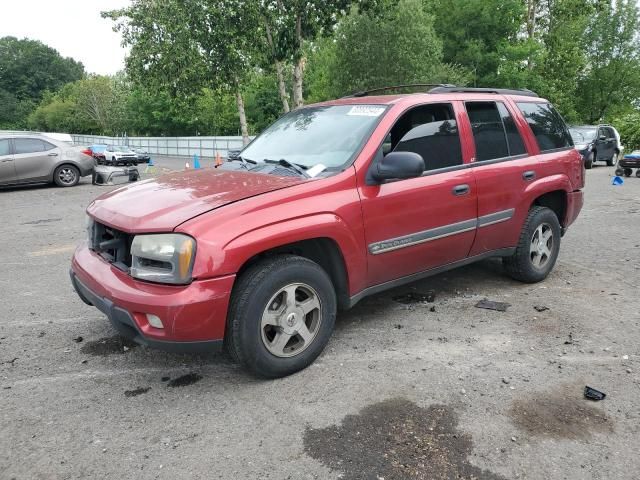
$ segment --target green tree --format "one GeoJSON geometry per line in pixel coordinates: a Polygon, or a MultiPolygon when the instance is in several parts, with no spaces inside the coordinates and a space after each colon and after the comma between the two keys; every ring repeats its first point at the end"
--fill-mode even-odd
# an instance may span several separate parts
{"type": "Polygon", "coordinates": [[[55,50],[38,41],[26,39],[20,40],[14,37],[2,37],[0,41],[0,97],[3,101],[0,105],[0,127],[24,127],[27,115],[41,99],[45,91],[58,91],[64,84],[80,79],[84,74],[84,68],[82,64],[70,58],[64,58],[55,50]]]}
{"type": "Polygon", "coordinates": [[[362,12],[354,11],[339,25],[335,37],[335,54],[333,63],[330,68],[330,75],[332,86],[332,94],[336,96],[355,91],[389,85],[409,83],[437,83],[446,82],[462,84],[466,83],[466,75],[457,67],[444,63],[442,53],[442,42],[435,32],[433,15],[427,13],[419,0],[400,0],[395,8],[385,10],[379,15],[366,11],[362,12]]]}
{"type": "Polygon", "coordinates": [[[227,88],[234,92],[238,110],[240,127],[244,140],[248,143],[248,129],[242,92],[242,85],[249,70],[255,50],[255,34],[258,20],[253,3],[245,0],[168,0],[160,2],[149,0],[134,0],[131,6],[103,14],[116,21],[116,29],[122,32],[124,42],[132,47],[127,62],[127,69],[135,83],[146,83],[165,91],[174,99],[180,95],[188,97],[197,95],[204,88],[216,89],[227,88]]]}
{"type": "Polygon", "coordinates": [[[612,116],[618,111],[625,108],[640,97],[640,37],[637,32],[640,21],[638,6],[634,0],[615,0],[611,2],[597,2],[596,14],[592,16],[586,32],[588,58],[585,75],[579,78],[577,92],[577,108],[581,117],[593,124],[612,116]]]}
{"type": "Polygon", "coordinates": [[[448,63],[462,65],[471,73],[473,86],[495,86],[498,72],[505,58],[505,48],[517,41],[525,15],[525,6],[522,0],[425,0],[426,8],[435,15],[435,28],[443,43],[443,60],[448,63]]]}

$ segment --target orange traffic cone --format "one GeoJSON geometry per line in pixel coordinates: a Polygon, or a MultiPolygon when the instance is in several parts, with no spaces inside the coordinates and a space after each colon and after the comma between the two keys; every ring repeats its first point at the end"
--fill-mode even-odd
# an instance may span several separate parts
{"type": "Polygon", "coordinates": [[[219,152],[216,152],[215,163],[214,169],[215,168],[217,168],[223,164],[223,161],[221,157],[219,152]]]}

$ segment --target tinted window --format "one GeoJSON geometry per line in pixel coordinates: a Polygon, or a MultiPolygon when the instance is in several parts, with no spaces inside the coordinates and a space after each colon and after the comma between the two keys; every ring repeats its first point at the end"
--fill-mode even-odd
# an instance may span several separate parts
{"type": "Polygon", "coordinates": [[[8,139],[2,139],[4,140],[0,140],[0,156],[9,155],[10,153],[10,143],[8,139]]]}
{"type": "Polygon", "coordinates": [[[574,146],[564,121],[550,104],[542,103],[527,103],[523,102],[517,104],[530,126],[542,152],[574,146]]]}
{"type": "Polygon", "coordinates": [[[425,164],[425,170],[431,170],[463,164],[459,134],[451,104],[432,104],[414,108],[402,116],[393,127],[390,134],[391,147],[383,150],[404,151],[415,152],[423,157],[425,164]]]}
{"type": "Polygon", "coordinates": [[[608,139],[609,138],[615,139],[616,138],[615,133],[612,128],[608,127],[606,129],[608,134],[607,135],[608,139]]]}
{"type": "Polygon", "coordinates": [[[48,142],[43,141],[39,139],[33,139],[23,138],[21,139],[14,139],[15,153],[17,154],[34,153],[46,151],[56,147],[48,142]]]}
{"type": "Polygon", "coordinates": [[[500,115],[502,119],[507,138],[510,156],[522,155],[527,153],[524,144],[523,140],[513,118],[504,105],[499,102],[497,104],[500,115]]]}
{"type": "Polygon", "coordinates": [[[502,119],[495,102],[467,102],[466,107],[472,128],[476,149],[476,161],[483,161],[506,157],[510,156],[507,144],[505,129],[502,122],[502,119]]]}

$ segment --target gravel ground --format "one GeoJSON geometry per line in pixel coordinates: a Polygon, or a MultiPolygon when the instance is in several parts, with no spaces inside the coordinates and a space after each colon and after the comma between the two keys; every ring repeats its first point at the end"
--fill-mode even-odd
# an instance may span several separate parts
{"type": "Polygon", "coordinates": [[[172,355],[123,342],[98,310],[84,305],[73,292],[68,277],[69,258],[76,244],[84,238],[84,209],[91,199],[110,187],[92,186],[86,179],[76,188],[31,187],[1,190],[0,265],[0,479],[64,478],[383,479],[439,479],[462,478],[501,479],[637,479],[639,470],[640,396],[640,179],[629,178],[621,188],[610,186],[611,167],[589,170],[585,209],[564,239],[555,272],[542,284],[524,286],[505,277],[498,261],[483,262],[366,299],[350,312],[339,315],[335,334],[324,354],[309,369],[279,381],[261,381],[248,376],[223,354],[204,356],[172,355]],[[510,303],[506,312],[477,309],[474,305],[483,299],[510,303]],[[608,393],[606,399],[597,403],[582,399],[585,384],[608,393]],[[434,302],[400,303],[427,297],[432,290],[434,302]]]}

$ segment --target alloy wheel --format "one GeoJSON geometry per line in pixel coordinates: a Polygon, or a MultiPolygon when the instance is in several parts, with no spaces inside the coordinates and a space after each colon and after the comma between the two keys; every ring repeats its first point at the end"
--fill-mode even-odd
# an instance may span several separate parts
{"type": "Polygon", "coordinates": [[[322,307],[320,298],[315,290],[308,285],[301,283],[292,283],[278,290],[267,303],[262,316],[261,325],[261,336],[263,343],[269,352],[277,357],[293,357],[304,351],[312,343],[318,332],[322,318],[322,307]]]}
{"type": "Polygon", "coordinates": [[[550,225],[546,223],[542,223],[537,227],[532,236],[530,244],[530,258],[534,267],[541,269],[545,267],[552,255],[554,238],[553,235],[553,231],[550,225]]]}

